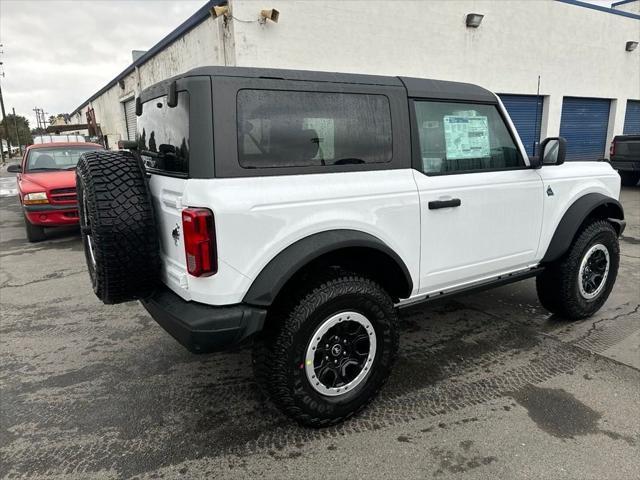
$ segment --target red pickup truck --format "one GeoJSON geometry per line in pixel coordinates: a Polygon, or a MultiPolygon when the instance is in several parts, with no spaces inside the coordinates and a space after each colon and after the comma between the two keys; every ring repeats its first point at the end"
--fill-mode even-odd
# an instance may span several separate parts
{"type": "Polygon", "coordinates": [[[37,242],[45,239],[45,227],[53,227],[77,225],[79,221],[76,193],[75,168],[81,154],[88,151],[104,150],[100,144],[86,143],[64,142],[66,143],[48,143],[32,145],[27,148],[20,164],[9,165],[7,171],[17,173],[18,194],[23,208],[27,238],[29,242],[37,242]]]}

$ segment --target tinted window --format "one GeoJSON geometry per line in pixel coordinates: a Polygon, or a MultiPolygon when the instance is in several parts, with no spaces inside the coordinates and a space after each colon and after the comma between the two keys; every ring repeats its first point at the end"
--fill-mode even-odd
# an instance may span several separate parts
{"type": "Polygon", "coordinates": [[[423,173],[440,173],[517,168],[525,165],[512,137],[496,107],[492,105],[486,105],[421,101],[414,101],[420,145],[420,150],[423,173]]]}
{"type": "Polygon", "coordinates": [[[168,107],[166,103],[167,97],[160,97],[143,103],[143,114],[137,118],[137,136],[138,148],[146,167],[150,169],[183,174],[188,173],[189,155],[189,96],[187,92],[178,92],[178,105],[173,108],[168,107]]]}
{"type": "Polygon", "coordinates": [[[26,171],[30,172],[60,170],[71,170],[75,168],[78,162],[80,155],[85,152],[99,150],[96,146],[86,147],[67,147],[35,148],[30,150],[26,163],[26,171]]]}
{"type": "Polygon", "coordinates": [[[390,162],[392,155],[392,141],[390,108],[388,98],[382,95],[256,90],[241,90],[237,97],[238,139],[238,152],[240,165],[245,168],[296,167],[390,162]]]}

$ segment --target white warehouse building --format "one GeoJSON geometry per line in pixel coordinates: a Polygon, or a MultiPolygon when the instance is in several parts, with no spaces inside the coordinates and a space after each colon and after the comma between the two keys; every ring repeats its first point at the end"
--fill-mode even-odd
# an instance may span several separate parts
{"type": "Polygon", "coordinates": [[[529,153],[533,151],[535,142],[550,136],[564,136],[568,142],[568,158],[594,160],[608,157],[608,146],[615,135],[640,132],[640,0],[616,1],[608,8],[576,0],[521,0],[501,1],[479,0],[418,1],[338,0],[311,1],[299,0],[231,0],[209,2],[72,112],[73,123],[84,124],[94,119],[108,148],[116,148],[118,140],[135,140],[135,98],[141,90],[157,82],[199,66],[212,65],[280,68],[409,76],[474,83],[500,94],[529,153]],[[261,21],[260,11],[266,8],[279,10],[278,22],[261,21]],[[210,13],[213,6],[228,5],[229,14],[215,17],[210,13]]]}

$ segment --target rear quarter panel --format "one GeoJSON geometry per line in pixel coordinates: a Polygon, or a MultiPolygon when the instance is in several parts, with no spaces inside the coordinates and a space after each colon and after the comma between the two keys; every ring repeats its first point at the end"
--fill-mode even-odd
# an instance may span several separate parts
{"type": "Polygon", "coordinates": [[[385,243],[399,255],[408,267],[415,286],[419,284],[420,226],[419,200],[411,168],[383,171],[358,172],[205,180],[192,179],[187,181],[183,199],[183,205],[211,208],[214,212],[219,262],[219,273],[211,277],[199,278],[189,277],[190,299],[213,304],[239,303],[254,280],[271,259],[291,244],[312,234],[335,229],[352,229],[371,234],[385,243]]]}
{"type": "Polygon", "coordinates": [[[547,250],[557,226],[565,213],[572,204],[581,197],[590,193],[598,193],[618,200],[620,195],[620,177],[608,162],[567,162],[558,166],[543,166],[539,171],[544,183],[544,191],[547,192],[550,186],[554,195],[544,194],[544,218],[537,256],[537,260],[541,260],[547,250]]]}

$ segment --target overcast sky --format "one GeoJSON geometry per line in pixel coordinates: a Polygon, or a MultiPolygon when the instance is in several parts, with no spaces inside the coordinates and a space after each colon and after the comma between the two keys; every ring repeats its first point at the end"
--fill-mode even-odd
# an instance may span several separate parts
{"type": "Polygon", "coordinates": [[[36,125],[33,108],[37,106],[52,114],[69,113],[112,79],[132,62],[131,50],[148,50],[204,4],[206,0],[161,1],[157,0],[64,1],[50,0],[0,0],[0,42],[2,49],[0,71],[6,75],[0,79],[7,114],[14,106],[17,114],[27,116],[33,129],[36,125]]]}
{"type": "MultiPolygon", "coordinates": [[[[33,129],[36,125],[33,107],[44,108],[49,114],[70,113],[131,63],[131,50],[148,50],[204,4],[207,0],[95,0],[91,1],[77,0],[0,0],[0,43],[5,54],[0,54],[0,72],[5,72],[5,78],[0,77],[6,110],[16,109],[16,113],[27,117],[33,129]]],[[[612,2],[605,0],[586,0],[607,7],[612,2]]]]}

